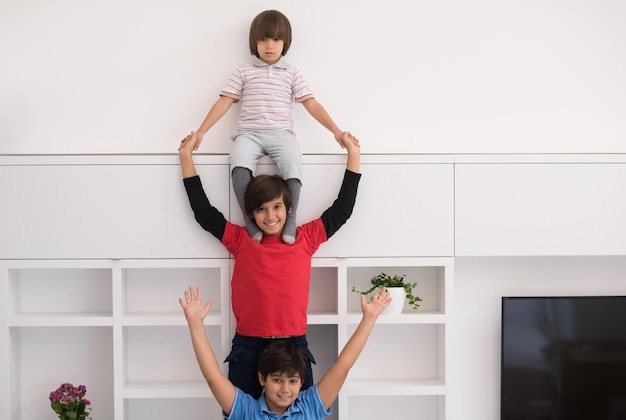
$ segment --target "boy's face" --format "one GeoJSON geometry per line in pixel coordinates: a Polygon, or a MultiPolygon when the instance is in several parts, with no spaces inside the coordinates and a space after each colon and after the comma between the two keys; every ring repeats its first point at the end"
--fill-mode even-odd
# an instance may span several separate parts
{"type": "Polygon", "coordinates": [[[283,196],[281,196],[262,204],[259,208],[254,210],[253,214],[255,222],[265,235],[272,236],[277,236],[282,234],[287,216],[290,210],[286,209],[285,205],[283,201],[283,196]]]}
{"type": "Polygon", "coordinates": [[[285,373],[275,373],[269,374],[265,379],[259,372],[259,380],[265,391],[265,400],[269,410],[281,416],[297,398],[299,394],[302,384],[301,376],[297,373],[291,376],[285,373]]]}
{"type": "Polygon", "coordinates": [[[276,38],[266,38],[257,41],[257,50],[259,58],[264,62],[269,65],[273,65],[280,59],[283,49],[284,45],[284,41],[280,39],[276,38]]]}

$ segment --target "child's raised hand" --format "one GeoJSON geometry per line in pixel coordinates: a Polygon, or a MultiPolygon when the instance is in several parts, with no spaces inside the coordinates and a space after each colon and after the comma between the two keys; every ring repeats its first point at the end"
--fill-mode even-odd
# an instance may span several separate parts
{"type": "Polygon", "coordinates": [[[350,132],[345,131],[342,131],[335,133],[335,138],[337,142],[341,147],[342,148],[346,148],[347,143],[350,142],[356,146],[360,146],[359,141],[357,137],[352,135],[350,132]]]}
{"type": "Polygon", "coordinates": [[[365,295],[361,295],[361,308],[364,316],[369,315],[374,317],[378,317],[382,312],[390,303],[392,299],[386,288],[378,288],[374,293],[370,302],[368,303],[365,295]]]}
{"type": "Polygon", "coordinates": [[[197,150],[202,138],[198,136],[196,132],[192,131],[192,132],[183,139],[182,139],[178,148],[178,153],[183,153],[185,152],[190,153],[197,150]]]}
{"type": "Polygon", "coordinates": [[[343,147],[347,150],[348,154],[353,153],[360,153],[360,145],[358,139],[355,138],[357,137],[353,137],[349,134],[343,136],[347,139],[346,140],[343,147]]]}
{"type": "Polygon", "coordinates": [[[184,299],[179,297],[179,302],[184,312],[186,320],[190,324],[194,322],[202,322],[208,313],[214,301],[211,298],[203,307],[202,302],[201,290],[199,286],[195,289],[189,285],[188,291],[184,291],[184,299]]]}
{"type": "Polygon", "coordinates": [[[335,138],[336,140],[342,148],[346,148],[348,145],[350,143],[358,147],[360,147],[359,141],[357,137],[352,135],[350,132],[344,131],[335,134],[335,138]]]}
{"type": "Polygon", "coordinates": [[[349,132],[343,132],[342,137],[342,142],[344,146],[349,142],[350,142],[356,146],[360,147],[359,139],[351,133],[349,132]]]}

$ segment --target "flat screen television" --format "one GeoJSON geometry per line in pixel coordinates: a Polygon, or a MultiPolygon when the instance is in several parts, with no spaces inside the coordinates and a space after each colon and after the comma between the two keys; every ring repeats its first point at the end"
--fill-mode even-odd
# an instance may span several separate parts
{"type": "Polygon", "coordinates": [[[626,296],[578,296],[574,297],[502,297],[501,360],[501,420],[626,420],[626,296]]]}

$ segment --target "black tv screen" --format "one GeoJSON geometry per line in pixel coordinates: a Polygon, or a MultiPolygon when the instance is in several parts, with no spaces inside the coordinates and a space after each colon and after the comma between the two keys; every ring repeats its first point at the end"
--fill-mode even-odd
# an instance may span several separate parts
{"type": "Polygon", "coordinates": [[[501,420],[626,420],[626,296],[587,296],[583,297],[502,297],[501,366],[501,420]]]}

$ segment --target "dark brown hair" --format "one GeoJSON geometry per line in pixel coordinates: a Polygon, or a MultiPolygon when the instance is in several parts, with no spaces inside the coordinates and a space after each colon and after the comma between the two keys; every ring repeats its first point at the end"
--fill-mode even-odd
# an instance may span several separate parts
{"type": "Polygon", "coordinates": [[[267,10],[257,15],[253,20],[250,27],[249,40],[250,53],[258,57],[257,42],[265,38],[276,38],[281,39],[284,43],[282,55],[285,56],[291,44],[292,38],[291,26],[289,21],[285,15],[276,10],[267,10]]]}
{"type": "Polygon", "coordinates": [[[296,347],[287,341],[281,340],[270,343],[260,354],[258,362],[258,372],[265,378],[271,374],[286,374],[290,377],[298,373],[303,382],[307,372],[307,358],[303,350],[296,347]]]}
{"type": "Polygon", "coordinates": [[[258,175],[251,180],[247,187],[244,198],[246,214],[253,219],[254,217],[254,211],[261,207],[265,203],[278,198],[282,195],[283,202],[288,212],[291,210],[293,204],[292,195],[288,185],[283,179],[275,175],[258,175]]]}

